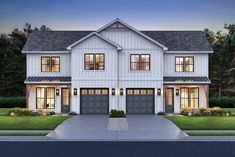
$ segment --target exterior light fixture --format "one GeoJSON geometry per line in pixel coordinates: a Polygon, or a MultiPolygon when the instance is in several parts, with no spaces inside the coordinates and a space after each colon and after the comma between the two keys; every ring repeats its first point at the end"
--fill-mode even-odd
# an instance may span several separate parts
{"type": "Polygon", "coordinates": [[[176,94],[178,97],[179,93],[179,89],[176,89],[176,94]]]}
{"type": "Polygon", "coordinates": [[[115,88],[112,88],[112,95],[115,95],[115,88]]]}
{"type": "Polygon", "coordinates": [[[120,88],[120,95],[123,95],[123,88],[120,88]]]}
{"type": "Polygon", "coordinates": [[[157,95],[161,95],[161,89],[159,87],[157,90],[157,95]]]}
{"type": "Polygon", "coordinates": [[[59,89],[56,89],[56,95],[59,96],[59,89]]]}
{"type": "Polygon", "coordinates": [[[74,95],[77,95],[77,88],[74,88],[74,95]]]}

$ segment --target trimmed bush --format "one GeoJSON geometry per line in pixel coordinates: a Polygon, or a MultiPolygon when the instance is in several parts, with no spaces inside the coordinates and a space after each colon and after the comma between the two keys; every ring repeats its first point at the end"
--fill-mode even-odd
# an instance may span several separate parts
{"type": "Polygon", "coordinates": [[[157,113],[159,114],[157,115],[166,115],[167,113],[163,111],[161,111],[157,113]]]}
{"type": "Polygon", "coordinates": [[[13,108],[15,107],[26,108],[26,101],[25,97],[0,97],[0,108],[13,108]]]}
{"type": "Polygon", "coordinates": [[[223,97],[219,98],[211,97],[209,100],[209,107],[214,107],[229,108],[235,108],[235,98],[223,97]]]}
{"type": "Polygon", "coordinates": [[[77,113],[72,111],[67,114],[69,115],[77,115],[77,113]]]}
{"type": "Polygon", "coordinates": [[[191,113],[192,113],[192,116],[200,116],[201,115],[201,111],[198,109],[193,109],[191,113]]]}
{"type": "Polygon", "coordinates": [[[125,115],[124,111],[120,110],[112,109],[111,112],[110,117],[114,118],[125,117],[125,115]]]}
{"type": "Polygon", "coordinates": [[[46,116],[51,115],[51,111],[45,110],[37,110],[33,111],[28,109],[20,108],[15,108],[11,109],[8,113],[9,116],[46,116]]]}

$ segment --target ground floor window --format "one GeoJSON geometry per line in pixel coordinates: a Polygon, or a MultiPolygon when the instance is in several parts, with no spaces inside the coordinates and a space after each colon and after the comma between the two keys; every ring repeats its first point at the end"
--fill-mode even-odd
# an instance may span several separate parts
{"type": "Polygon", "coordinates": [[[36,108],[39,109],[55,109],[55,88],[53,87],[43,88],[45,87],[39,87],[37,88],[36,89],[36,108]]]}
{"type": "Polygon", "coordinates": [[[183,108],[187,107],[198,108],[199,106],[199,88],[197,87],[183,87],[181,88],[180,89],[180,107],[183,108]]]}

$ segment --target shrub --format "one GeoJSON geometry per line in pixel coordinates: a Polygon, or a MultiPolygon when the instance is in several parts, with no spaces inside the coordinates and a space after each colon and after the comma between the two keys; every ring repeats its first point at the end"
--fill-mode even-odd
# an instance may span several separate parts
{"type": "Polygon", "coordinates": [[[201,115],[201,111],[198,109],[194,109],[192,111],[191,110],[192,116],[200,116],[201,115]]]}
{"type": "Polygon", "coordinates": [[[121,117],[125,117],[125,115],[124,111],[120,110],[112,109],[111,112],[110,117],[117,117],[115,118],[121,117]]]}
{"type": "Polygon", "coordinates": [[[50,111],[50,115],[55,115],[56,113],[54,111],[50,111]]]}
{"type": "Polygon", "coordinates": [[[209,99],[209,106],[212,107],[217,107],[226,108],[230,108],[235,107],[235,98],[224,97],[218,98],[213,97],[209,99]]]}
{"type": "Polygon", "coordinates": [[[190,107],[184,107],[186,108],[181,108],[180,110],[180,114],[184,115],[184,113],[188,113],[188,111],[194,109],[190,107]]]}
{"type": "Polygon", "coordinates": [[[72,111],[67,114],[69,115],[77,115],[77,113],[72,111]]]}
{"type": "Polygon", "coordinates": [[[199,108],[199,109],[201,112],[202,113],[206,110],[208,109],[205,108],[199,108]]]}
{"type": "Polygon", "coordinates": [[[20,108],[15,108],[11,109],[8,113],[9,116],[46,116],[51,115],[51,112],[47,110],[37,110],[33,111],[28,109],[20,108]]]}
{"type": "Polygon", "coordinates": [[[210,116],[211,114],[211,110],[207,109],[203,111],[202,114],[202,115],[206,116],[210,116]]]}
{"type": "Polygon", "coordinates": [[[25,97],[0,97],[0,108],[13,108],[15,107],[26,108],[26,101],[25,97]]]}
{"type": "Polygon", "coordinates": [[[166,112],[162,111],[158,112],[158,115],[166,115],[166,112]]]}
{"type": "Polygon", "coordinates": [[[25,109],[19,108],[15,108],[11,109],[8,113],[9,116],[30,116],[34,115],[32,111],[32,110],[25,109]]]}

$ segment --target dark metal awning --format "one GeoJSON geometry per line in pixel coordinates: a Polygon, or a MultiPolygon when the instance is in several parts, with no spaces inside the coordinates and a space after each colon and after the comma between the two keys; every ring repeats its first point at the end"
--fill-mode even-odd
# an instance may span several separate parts
{"type": "Polygon", "coordinates": [[[71,77],[29,77],[23,82],[26,84],[71,84],[71,77]]]}
{"type": "Polygon", "coordinates": [[[164,84],[209,84],[212,82],[207,78],[209,77],[163,77],[163,80],[164,84]]]}

